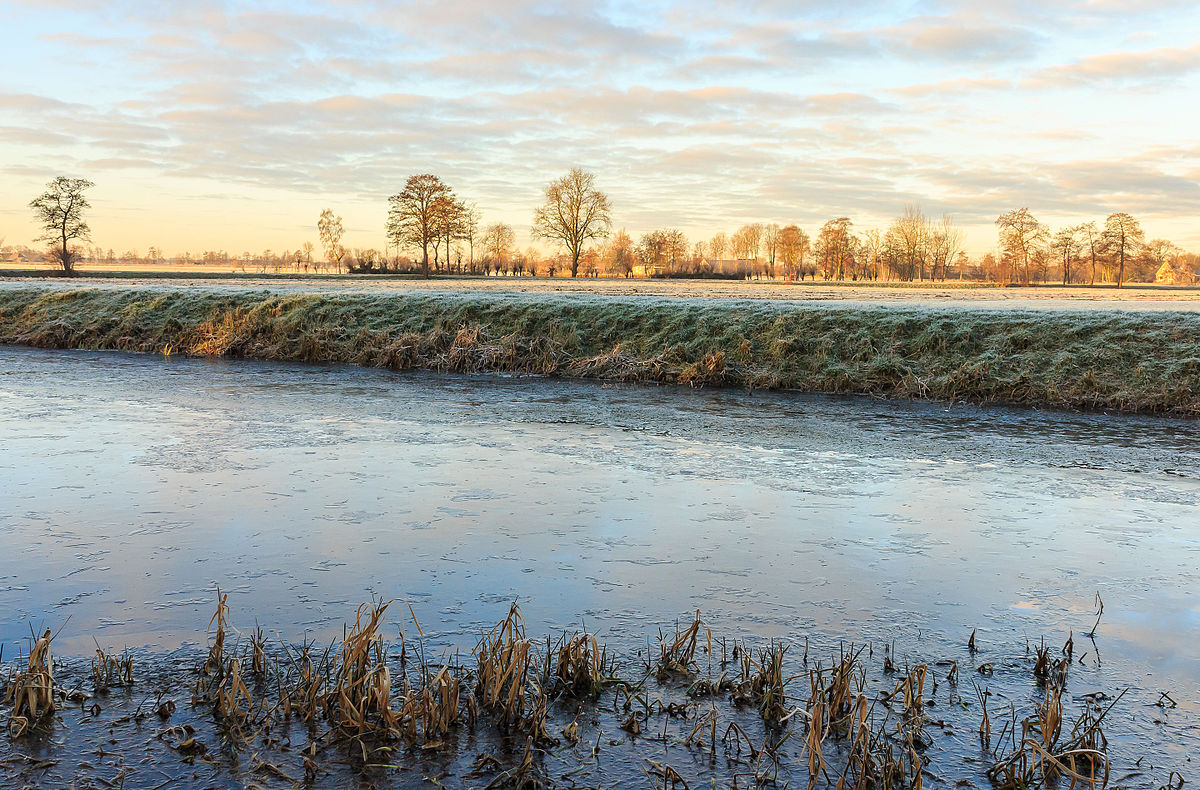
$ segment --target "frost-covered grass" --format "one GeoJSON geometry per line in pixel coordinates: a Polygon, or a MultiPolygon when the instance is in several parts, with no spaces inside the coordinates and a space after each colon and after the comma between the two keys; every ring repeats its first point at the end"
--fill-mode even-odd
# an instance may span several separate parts
{"type": "Polygon", "coordinates": [[[458,371],[509,371],[715,386],[728,385],[1076,408],[1200,414],[1200,314],[1178,311],[978,309],[965,306],[911,307],[573,294],[481,292],[285,293],[207,289],[53,289],[36,286],[0,289],[0,342],[47,347],[130,350],[458,371]]]}
{"type": "Polygon", "coordinates": [[[412,280],[421,279],[421,275],[397,272],[367,275],[351,275],[329,272],[300,273],[275,271],[234,271],[207,266],[193,267],[181,264],[144,265],[122,269],[107,269],[94,264],[86,264],[70,274],[54,268],[7,268],[0,266],[0,278],[16,279],[37,279],[55,281],[69,281],[83,288],[90,284],[88,280],[180,280],[245,281],[264,280],[282,282],[312,282],[381,281],[412,280]]]}

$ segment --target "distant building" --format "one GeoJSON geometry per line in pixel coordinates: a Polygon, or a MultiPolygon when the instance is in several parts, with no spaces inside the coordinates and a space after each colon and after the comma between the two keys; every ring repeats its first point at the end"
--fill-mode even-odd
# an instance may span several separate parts
{"type": "Polygon", "coordinates": [[[744,278],[754,271],[753,262],[745,259],[716,259],[705,257],[701,265],[693,258],[686,259],[673,266],[662,264],[646,265],[638,262],[633,268],[633,276],[644,278],[678,276],[712,276],[722,278],[744,278]]]}
{"type": "Polygon", "coordinates": [[[633,266],[632,273],[634,277],[644,278],[665,276],[667,273],[667,268],[663,265],[646,265],[638,263],[633,266]]]}
{"type": "Polygon", "coordinates": [[[706,262],[714,275],[724,277],[745,277],[751,269],[751,261],[744,259],[721,259],[707,258],[706,262]]]}
{"type": "Polygon", "coordinates": [[[1200,273],[1194,270],[1193,266],[1180,259],[1165,262],[1157,271],[1155,277],[1155,283],[1165,285],[1193,285],[1200,281],[1200,273]]]}
{"type": "Polygon", "coordinates": [[[14,251],[5,254],[3,257],[0,257],[0,263],[5,264],[31,263],[44,261],[44,257],[39,255],[32,257],[24,251],[14,251]]]}

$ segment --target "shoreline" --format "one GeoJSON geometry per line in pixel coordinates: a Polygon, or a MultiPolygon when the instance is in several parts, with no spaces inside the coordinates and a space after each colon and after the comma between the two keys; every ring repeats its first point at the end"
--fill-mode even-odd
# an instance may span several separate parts
{"type": "Polygon", "coordinates": [[[296,362],[341,363],[396,370],[418,369],[465,373],[508,372],[629,382],[870,395],[931,401],[1188,416],[1200,415],[1200,314],[1184,310],[993,308],[965,303],[912,305],[718,298],[690,299],[664,296],[479,290],[356,292],[314,290],[274,292],[268,289],[64,287],[33,284],[0,289],[0,343],[44,348],[114,350],[296,362]]]}

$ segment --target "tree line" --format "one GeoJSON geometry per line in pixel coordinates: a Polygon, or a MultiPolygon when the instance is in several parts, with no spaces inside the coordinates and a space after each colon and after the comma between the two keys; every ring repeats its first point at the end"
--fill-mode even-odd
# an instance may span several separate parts
{"type": "Polygon", "coordinates": [[[1165,239],[1147,240],[1139,222],[1127,212],[1114,212],[1107,217],[1102,226],[1093,221],[1063,227],[1056,230],[1037,220],[1027,207],[1001,214],[996,220],[1001,250],[999,261],[993,257],[988,263],[1007,281],[1027,284],[1038,281],[1047,282],[1055,269],[1063,284],[1078,283],[1096,284],[1097,280],[1115,283],[1119,289],[1128,279],[1143,280],[1152,277],[1161,281],[1190,282],[1195,279],[1197,258],[1165,239]]]}
{"type": "MultiPolygon", "coordinates": [[[[1173,283],[1193,283],[1199,258],[1164,239],[1147,240],[1139,222],[1127,212],[1111,213],[1101,225],[1094,221],[1054,229],[1038,220],[1026,207],[996,217],[998,249],[973,262],[965,253],[962,232],[947,215],[933,219],[911,204],[884,229],[856,230],[850,217],[831,218],[812,236],[797,224],[753,223],[700,240],[691,240],[678,228],[654,229],[634,240],[625,229],[613,231],[610,199],[597,188],[594,174],[577,167],[547,185],[532,217],[532,240],[548,242],[557,252],[545,256],[532,246],[520,251],[513,227],[504,223],[485,224],[477,206],[460,198],[438,175],[426,173],[409,176],[402,190],[388,198],[384,252],[371,248],[345,248],[343,220],[329,208],[321,212],[316,228],[324,260],[317,260],[312,242],[305,242],[294,251],[230,254],[224,252],[180,253],[174,260],[273,271],[395,272],[494,275],[700,277],[704,278],[863,281],[981,280],[1026,285],[1060,280],[1064,284],[1158,280],[1173,283]]],[[[120,261],[166,262],[162,250],[152,247],[143,259],[133,250],[121,255],[81,245],[90,239],[86,191],[94,185],[85,179],[58,177],[30,204],[44,232],[38,240],[52,244],[47,258],[69,272],[81,258],[112,263],[120,261]]]]}

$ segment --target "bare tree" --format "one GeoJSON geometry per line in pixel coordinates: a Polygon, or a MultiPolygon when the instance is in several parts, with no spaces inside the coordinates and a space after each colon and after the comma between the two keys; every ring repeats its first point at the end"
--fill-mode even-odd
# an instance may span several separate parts
{"type": "Polygon", "coordinates": [[[516,240],[514,231],[509,225],[502,223],[496,223],[486,227],[483,232],[482,241],[485,253],[490,259],[497,272],[506,270],[506,265],[510,263],[514,251],[516,240]]]}
{"type": "Polygon", "coordinates": [[[642,265],[644,272],[647,276],[665,273],[667,258],[667,240],[665,232],[661,230],[655,230],[643,234],[636,248],[637,256],[642,265]]]}
{"type": "Polygon", "coordinates": [[[873,280],[877,280],[880,273],[880,261],[884,246],[884,235],[876,228],[871,228],[863,233],[862,244],[865,261],[864,262],[867,267],[867,276],[873,280]]]}
{"type": "Polygon", "coordinates": [[[1144,240],[1144,232],[1135,218],[1125,212],[1116,212],[1107,217],[1102,235],[1103,248],[1117,261],[1117,289],[1122,287],[1127,258],[1139,250],[1144,240]]]}
{"type": "Polygon", "coordinates": [[[672,228],[662,231],[665,257],[668,270],[671,274],[678,274],[687,255],[688,247],[688,240],[685,234],[679,229],[672,228]]]}
{"type": "Polygon", "coordinates": [[[706,258],[708,243],[702,240],[693,243],[692,266],[693,272],[696,274],[706,276],[711,274],[711,268],[707,265],[706,258]]]}
{"type": "Polygon", "coordinates": [[[990,252],[981,257],[979,268],[984,281],[1000,282],[1003,279],[1000,271],[1001,264],[997,262],[996,256],[990,252]]]}
{"type": "Polygon", "coordinates": [[[386,231],[389,242],[398,247],[420,248],[422,252],[422,272],[426,278],[430,278],[429,255],[429,246],[439,239],[442,230],[439,220],[439,213],[444,211],[447,199],[453,197],[450,188],[435,175],[426,173],[412,176],[408,179],[404,191],[389,197],[389,210],[386,231]]]}
{"type": "Polygon", "coordinates": [[[469,250],[469,267],[472,273],[475,273],[474,245],[479,235],[479,231],[482,214],[475,203],[466,204],[463,220],[463,238],[468,242],[469,250]]]}
{"type": "Polygon", "coordinates": [[[1156,271],[1174,257],[1183,252],[1181,248],[1166,239],[1153,239],[1143,244],[1143,255],[1156,271]]]}
{"type": "Polygon", "coordinates": [[[936,279],[940,270],[942,281],[947,278],[949,266],[962,247],[962,232],[954,226],[951,219],[948,215],[944,215],[938,224],[930,224],[927,230],[927,246],[931,267],[931,279],[936,279]]]}
{"type": "Polygon", "coordinates": [[[887,245],[893,269],[901,280],[924,280],[924,269],[930,245],[930,229],[929,224],[918,205],[910,204],[905,206],[904,214],[894,220],[887,232],[885,240],[887,245]]]}
{"type": "Polygon", "coordinates": [[[382,255],[379,251],[372,248],[356,248],[346,258],[347,268],[350,272],[371,272],[386,267],[386,256],[382,255]]]}
{"type": "MultiPolygon", "coordinates": [[[[962,281],[968,268],[970,267],[970,259],[965,250],[960,250],[955,257],[955,264],[958,270],[959,280],[962,281]]],[[[972,279],[975,279],[974,274],[972,279]]]]}
{"type": "Polygon", "coordinates": [[[604,257],[605,266],[610,275],[628,277],[632,275],[636,259],[636,255],[634,243],[624,228],[614,233],[607,245],[604,257]]]}
{"type": "Polygon", "coordinates": [[[713,236],[709,243],[709,251],[714,259],[714,268],[720,267],[724,255],[729,246],[729,241],[727,235],[723,232],[719,232],[713,236]]]}
{"type": "Polygon", "coordinates": [[[528,246],[524,252],[524,256],[530,276],[538,276],[544,268],[543,263],[539,251],[532,246],[528,246]]]}
{"type": "Polygon", "coordinates": [[[1035,251],[1045,243],[1048,234],[1046,228],[1029,212],[1028,208],[1020,208],[1001,215],[994,221],[999,230],[1000,243],[1014,262],[1018,260],[1022,263],[1022,283],[1028,285],[1030,278],[1030,261],[1035,251]]]}
{"type": "Polygon", "coordinates": [[[778,239],[779,257],[783,265],[786,276],[794,279],[798,275],[802,280],[804,259],[810,248],[810,240],[808,234],[795,224],[789,224],[780,230],[778,239]]]}
{"type": "Polygon", "coordinates": [[[585,277],[597,277],[599,273],[600,257],[599,253],[595,247],[591,247],[584,251],[580,257],[580,268],[585,277]]]}
{"type": "Polygon", "coordinates": [[[749,256],[757,263],[760,254],[762,249],[762,244],[764,233],[764,225],[760,223],[754,223],[746,226],[746,243],[749,256]]]}
{"type": "Polygon", "coordinates": [[[437,234],[434,246],[435,252],[435,267],[438,260],[437,250],[440,244],[445,253],[445,267],[448,272],[451,264],[451,249],[455,241],[465,237],[468,207],[464,202],[460,201],[451,192],[438,198],[435,202],[435,222],[437,234]]]}
{"type": "Polygon", "coordinates": [[[342,217],[334,215],[333,211],[327,208],[322,211],[317,225],[319,238],[327,261],[334,264],[336,271],[341,272],[343,259],[347,253],[341,242],[344,232],[342,221],[342,217]]]}
{"type": "Polygon", "coordinates": [[[767,256],[768,261],[767,266],[767,274],[771,277],[775,277],[775,268],[777,256],[779,248],[779,238],[781,231],[780,225],[772,223],[767,225],[763,226],[763,243],[767,256]]]}
{"type": "Polygon", "coordinates": [[[1095,221],[1090,221],[1079,226],[1082,242],[1083,249],[1090,255],[1091,273],[1090,285],[1095,285],[1098,254],[1100,250],[1100,232],[1095,221]]]}
{"type": "Polygon", "coordinates": [[[852,222],[847,216],[826,221],[818,236],[815,252],[823,268],[826,279],[842,279],[847,268],[852,263],[857,245],[857,240],[852,231],[852,222]]]}
{"type": "Polygon", "coordinates": [[[1063,284],[1066,285],[1070,282],[1072,265],[1078,252],[1084,244],[1082,234],[1084,226],[1080,225],[1062,227],[1051,239],[1051,247],[1059,257],[1062,268],[1063,284]]]}
{"type": "Polygon", "coordinates": [[[1168,240],[1162,239],[1154,239],[1145,243],[1143,247],[1143,254],[1153,273],[1154,281],[1170,284],[1190,283],[1194,278],[1194,267],[1188,272],[1184,259],[1186,254],[1184,250],[1168,240]]]}
{"type": "Polygon", "coordinates": [[[738,229],[733,236],[732,243],[735,255],[739,258],[746,260],[749,264],[747,274],[758,274],[758,260],[761,249],[765,226],[761,224],[754,223],[745,225],[738,229]]]}
{"type": "Polygon", "coordinates": [[[544,204],[535,211],[533,219],[533,235],[538,238],[561,243],[571,256],[571,277],[578,276],[579,261],[585,241],[607,237],[611,228],[610,206],[608,197],[596,188],[594,174],[575,167],[561,178],[546,185],[544,204]]]}
{"type": "Polygon", "coordinates": [[[757,253],[752,242],[753,232],[750,225],[744,225],[733,233],[729,240],[731,255],[740,262],[738,274],[743,277],[748,278],[753,274],[753,259],[757,253]]]}
{"type": "Polygon", "coordinates": [[[79,254],[70,247],[71,241],[90,241],[90,229],[84,217],[84,211],[91,206],[83,192],[94,186],[93,182],[80,178],[69,178],[60,176],[48,183],[46,191],[30,202],[29,206],[33,209],[43,229],[43,233],[37,240],[57,245],[51,253],[51,258],[61,266],[64,272],[71,273],[79,254]]]}

